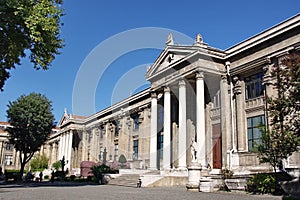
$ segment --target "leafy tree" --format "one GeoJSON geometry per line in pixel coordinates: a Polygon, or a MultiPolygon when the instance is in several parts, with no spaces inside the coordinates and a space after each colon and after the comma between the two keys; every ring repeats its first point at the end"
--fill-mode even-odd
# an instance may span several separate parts
{"type": "Polygon", "coordinates": [[[259,159],[261,163],[269,163],[272,167],[276,174],[277,171],[277,167],[281,168],[283,159],[287,159],[292,153],[296,151],[299,145],[300,139],[294,134],[288,131],[281,130],[283,131],[281,132],[280,130],[272,129],[273,130],[264,131],[262,135],[262,143],[257,146],[258,154],[259,159]]]}
{"type": "Polygon", "coordinates": [[[270,124],[270,129],[268,126],[263,130],[262,143],[257,146],[259,159],[261,163],[269,163],[273,168],[276,174],[276,168],[282,166],[282,161],[290,156],[293,152],[297,151],[300,144],[299,124],[300,104],[299,98],[300,68],[300,57],[296,54],[293,53],[286,56],[277,63],[271,71],[271,76],[273,80],[271,84],[274,88],[276,92],[276,95],[271,97],[267,97],[268,109],[270,124]]]}
{"type": "Polygon", "coordinates": [[[6,128],[9,134],[9,142],[13,144],[15,149],[20,152],[20,164],[21,166],[20,173],[22,177],[26,163],[28,163],[33,156],[35,152],[39,150],[41,146],[48,138],[54,125],[54,117],[52,113],[52,103],[43,95],[36,93],[32,93],[28,95],[23,95],[19,97],[16,101],[9,102],[7,113],[8,121],[13,127],[6,128]]]}
{"type": "Polygon", "coordinates": [[[41,170],[41,171],[48,168],[48,164],[49,160],[45,154],[41,154],[43,155],[37,154],[39,155],[34,156],[30,163],[30,166],[32,170],[36,171],[41,170]]]}
{"type": "Polygon", "coordinates": [[[119,158],[119,163],[121,163],[121,168],[123,168],[124,167],[126,162],[127,162],[126,157],[125,158],[124,154],[121,154],[119,158]]]}
{"type": "Polygon", "coordinates": [[[63,0],[0,0],[0,78],[0,90],[2,90],[6,80],[8,79],[10,75],[9,71],[17,65],[21,65],[21,58],[26,56],[26,52],[30,53],[29,58],[33,64],[35,69],[48,69],[55,56],[59,54],[59,49],[63,48],[63,41],[60,37],[60,28],[61,24],[60,19],[63,14],[61,6],[63,0]]]}
{"type": "Polygon", "coordinates": [[[57,161],[52,164],[52,167],[56,170],[58,170],[62,167],[61,162],[60,160],[57,161]]]}

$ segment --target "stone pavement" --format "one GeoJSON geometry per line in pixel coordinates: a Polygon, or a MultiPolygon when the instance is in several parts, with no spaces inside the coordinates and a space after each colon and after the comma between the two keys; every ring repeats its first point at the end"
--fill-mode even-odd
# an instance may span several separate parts
{"type": "Polygon", "coordinates": [[[220,192],[209,193],[191,192],[186,191],[185,187],[182,186],[170,187],[142,188],[107,185],[98,185],[76,184],[62,184],[58,183],[54,184],[48,183],[42,184],[18,185],[0,185],[0,200],[33,200],[31,199],[43,200],[53,199],[58,200],[69,200],[67,199],[76,200],[103,199],[107,200],[122,199],[139,200],[137,199],[148,200],[154,200],[158,199],[165,200],[187,200],[191,199],[212,200],[230,200],[234,199],[241,200],[276,200],[283,199],[279,196],[261,195],[253,195],[242,193],[220,192]]]}

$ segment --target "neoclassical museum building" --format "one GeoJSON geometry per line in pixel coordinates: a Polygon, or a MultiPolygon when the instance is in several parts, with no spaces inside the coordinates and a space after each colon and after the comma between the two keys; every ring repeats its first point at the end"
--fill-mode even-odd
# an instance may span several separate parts
{"type": "MultiPolygon", "coordinates": [[[[268,167],[259,163],[257,156],[252,150],[255,144],[260,141],[261,133],[258,127],[261,123],[266,125],[268,112],[266,108],[265,95],[272,95],[274,91],[270,84],[270,70],[275,63],[279,62],[280,58],[292,52],[300,52],[300,15],[297,15],[226,50],[221,50],[210,46],[204,42],[200,33],[196,36],[194,44],[188,45],[175,45],[171,33],[167,39],[165,48],[156,59],[153,65],[145,72],[147,81],[151,82],[151,87],[88,117],[79,117],[65,112],[59,124],[60,130],[59,136],[49,141],[50,152],[55,155],[57,161],[64,156],[69,161],[67,165],[69,169],[79,168],[82,161],[102,161],[104,153],[107,161],[117,160],[122,153],[130,163],[132,168],[162,170],[187,169],[192,159],[191,144],[196,141],[197,151],[196,158],[203,168],[209,168],[215,171],[222,168],[229,168],[241,173],[259,171],[268,167]]],[[[285,167],[300,167],[300,157],[299,152],[286,161],[285,167]]]]}
{"type": "MultiPolygon", "coordinates": [[[[220,173],[220,169],[228,168],[239,174],[249,174],[272,169],[267,164],[260,164],[254,149],[255,143],[259,143],[262,134],[258,126],[262,124],[268,125],[268,111],[265,99],[266,95],[271,96],[276,94],[270,83],[270,70],[281,58],[290,53],[300,53],[300,14],[297,15],[235,45],[225,50],[221,50],[206,44],[201,35],[197,33],[194,43],[189,45],[179,45],[174,43],[172,34],[168,36],[165,47],[152,65],[145,73],[146,80],[150,82],[150,87],[94,114],[86,117],[78,116],[65,112],[58,125],[60,130],[56,132],[42,149],[50,159],[50,165],[64,156],[67,161],[66,167],[71,171],[80,168],[81,161],[89,161],[100,162],[104,160],[111,161],[118,160],[123,153],[132,169],[157,170],[167,172],[178,171],[185,172],[190,165],[193,158],[211,173],[220,173]]],[[[284,164],[284,168],[300,168],[300,153],[296,151],[284,164]]]]}

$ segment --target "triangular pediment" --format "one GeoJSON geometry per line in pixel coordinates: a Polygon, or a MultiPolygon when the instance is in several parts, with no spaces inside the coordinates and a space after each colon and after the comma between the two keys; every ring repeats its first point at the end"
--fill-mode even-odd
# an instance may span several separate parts
{"type": "Polygon", "coordinates": [[[146,74],[146,78],[147,80],[159,73],[166,70],[175,63],[181,62],[179,61],[183,59],[188,55],[191,54],[191,53],[196,50],[193,49],[180,46],[174,46],[176,45],[172,46],[168,46],[163,50],[154,63],[148,70],[146,74]]]}
{"type": "Polygon", "coordinates": [[[64,112],[64,113],[58,125],[59,126],[63,125],[64,124],[69,121],[70,117],[67,113],[66,108],[64,112]]]}

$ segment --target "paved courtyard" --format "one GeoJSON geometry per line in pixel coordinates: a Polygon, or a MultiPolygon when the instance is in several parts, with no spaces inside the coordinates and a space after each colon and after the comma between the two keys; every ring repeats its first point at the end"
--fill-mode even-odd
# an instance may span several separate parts
{"type": "Polygon", "coordinates": [[[100,185],[55,185],[46,184],[42,185],[31,185],[27,186],[9,185],[0,185],[0,200],[30,200],[34,199],[41,200],[53,199],[58,200],[65,200],[69,199],[73,200],[96,199],[108,199],[106,200],[115,199],[125,199],[136,200],[134,199],[153,200],[159,199],[166,200],[187,200],[191,199],[212,200],[230,200],[234,199],[251,200],[255,199],[262,200],[283,199],[279,196],[261,195],[253,195],[242,193],[236,193],[220,192],[210,193],[188,192],[186,191],[185,187],[175,186],[177,187],[140,188],[126,187],[122,186],[100,185]]]}

